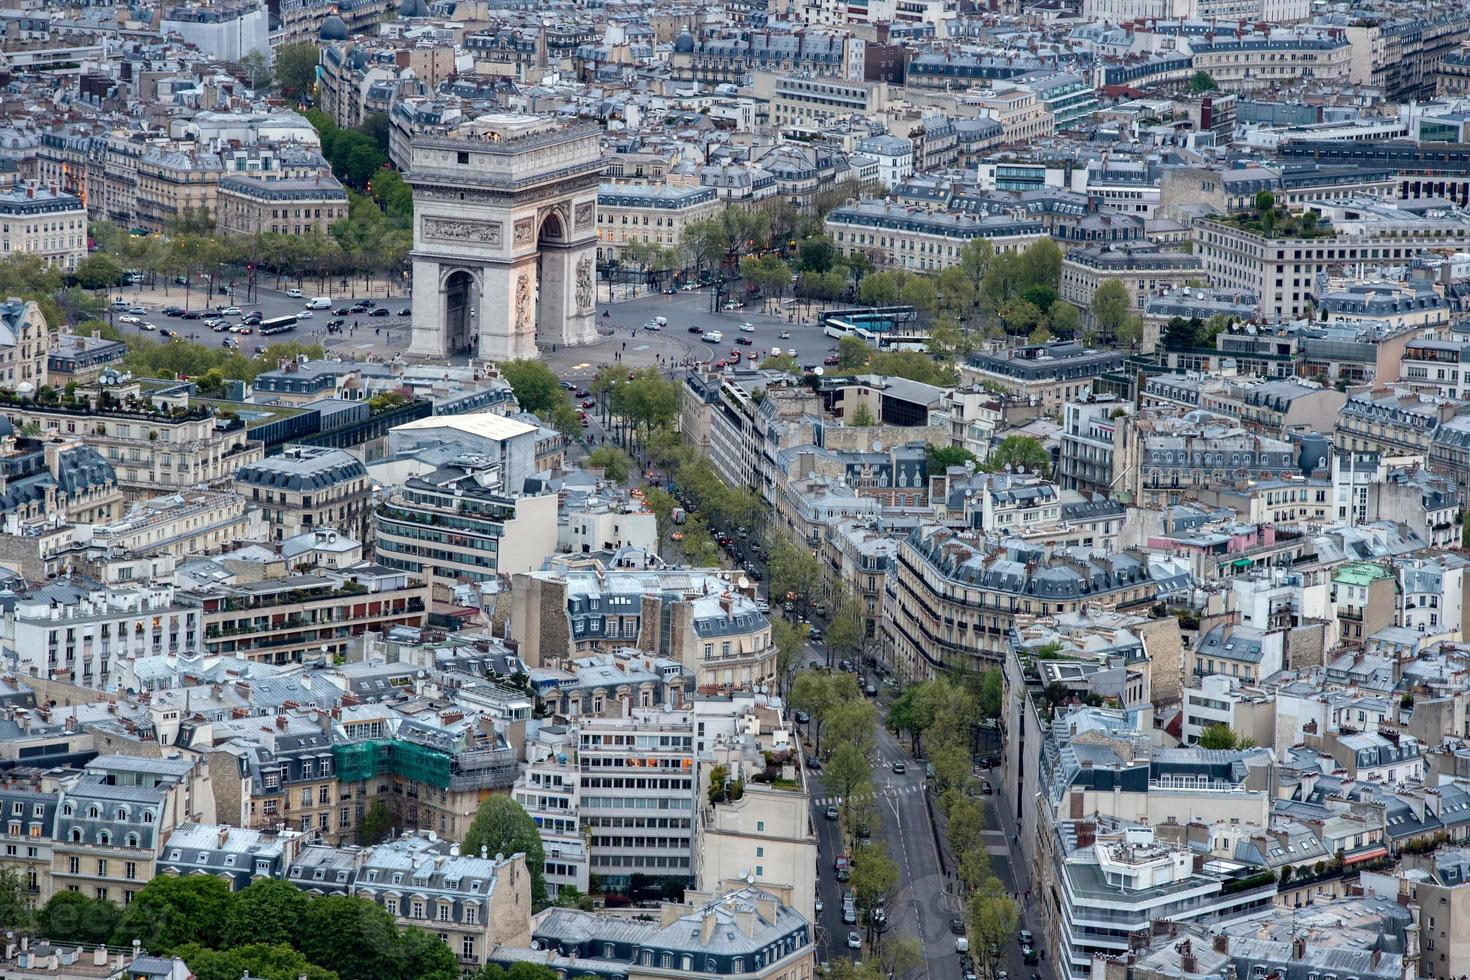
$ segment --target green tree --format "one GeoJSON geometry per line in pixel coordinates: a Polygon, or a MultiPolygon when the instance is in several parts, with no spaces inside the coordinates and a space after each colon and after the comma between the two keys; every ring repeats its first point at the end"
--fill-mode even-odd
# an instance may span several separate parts
{"type": "Polygon", "coordinates": [[[957,373],[953,365],[942,363],[925,352],[908,350],[875,352],[870,359],[869,368],[872,373],[903,378],[940,387],[946,387],[955,385],[957,373]]]}
{"type": "Polygon", "coordinates": [[[187,964],[195,980],[239,980],[243,976],[265,980],[297,980],[300,976],[310,980],[337,980],[338,974],[309,962],[303,954],[285,944],[251,944],[220,950],[210,949],[198,944],[187,944],[178,948],[174,953],[187,964]]]}
{"type": "Polygon", "coordinates": [[[858,289],[858,298],[863,305],[876,307],[893,306],[899,301],[902,279],[900,273],[890,270],[882,270],[869,273],[860,281],[858,289]]]}
{"type": "Polygon", "coordinates": [[[832,753],[823,772],[823,783],[830,793],[847,801],[871,790],[872,772],[869,762],[857,746],[847,743],[840,743],[832,753]]]}
{"type": "Polygon", "coordinates": [[[392,815],[382,800],[377,800],[368,806],[363,816],[358,822],[356,830],[357,843],[367,845],[383,842],[392,832],[394,824],[392,815]]]}
{"type": "Polygon", "coordinates": [[[472,975],[472,980],[558,980],[558,975],[550,967],[523,961],[515,963],[508,969],[496,964],[486,964],[472,975]]]}
{"type": "Polygon", "coordinates": [[[832,267],[837,258],[837,251],[830,239],[824,236],[813,236],[801,242],[798,249],[798,269],[803,272],[827,273],[832,267]]]}
{"type": "Polygon", "coordinates": [[[866,404],[860,404],[853,413],[852,417],[848,420],[850,425],[854,427],[870,427],[877,424],[872,412],[866,404]]]}
{"type": "Polygon", "coordinates": [[[455,953],[447,943],[423,929],[411,927],[402,932],[400,943],[400,959],[403,965],[398,975],[401,980],[460,980],[462,973],[455,953]]]}
{"type": "Polygon", "coordinates": [[[1197,743],[1199,747],[1206,749],[1231,750],[1237,750],[1253,747],[1255,743],[1249,736],[1243,736],[1224,724],[1212,724],[1203,729],[1197,743]]]}
{"type": "Polygon", "coordinates": [[[615,483],[622,484],[629,478],[632,462],[629,456],[621,450],[613,446],[601,446],[590,453],[587,458],[587,466],[602,469],[606,478],[615,483]]]}
{"type": "Polygon", "coordinates": [[[1047,309],[1047,319],[1053,333],[1063,337],[1070,338],[1074,336],[1081,324],[1081,315],[1077,307],[1065,301],[1057,300],[1047,309]]]}
{"type": "Polygon", "coordinates": [[[479,854],[483,849],[488,855],[524,853],[531,878],[532,905],[538,909],[546,905],[546,890],[544,876],[545,853],[541,837],[533,820],[519,803],[507,796],[492,796],[480,805],[465,837],[462,850],[468,854],[479,854]]]}
{"type": "Polygon", "coordinates": [[[1125,286],[1118,280],[1108,280],[1098,287],[1092,298],[1091,307],[1094,320],[1100,331],[1110,338],[1115,338],[1118,331],[1133,313],[1133,302],[1125,286]]]}
{"type": "Polygon", "coordinates": [[[111,901],[86,897],[79,892],[59,891],[36,912],[36,934],[57,943],[96,945],[110,942],[121,917],[121,909],[111,901]]]}
{"type": "Polygon", "coordinates": [[[911,936],[894,936],[887,939],[878,947],[877,954],[883,977],[904,977],[924,967],[926,963],[923,945],[919,939],[911,936]]]}
{"type": "Polygon", "coordinates": [[[874,352],[872,347],[860,337],[852,334],[846,334],[838,339],[837,350],[838,363],[837,368],[842,371],[857,371],[866,367],[870,358],[874,352]]]}
{"type": "Polygon", "coordinates": [[[276,88],[286,97],[297,98],[310,94],[314,87],[319,55],[317,46],[309,41],[283,45],[274,52],[274,72],[276,88]]]}
{"type": "Polygon", "coordinates": [[[1276,202],[1274,195],[1270,190],[1260,190],[1255,196],[1254,202],[1256,210],[1262,212],[1268,212],[1274,210],[1276,202]]]}
{"type": "Polygon", "coordinates": [[[1044,310],[1056,296],[1060,281],[1060,273],[1063,254],[1059,245],[1051,237],[1043,237],[1034,242],[1019,254],[1019,278],[1018,287],[1022,298],[1034,303],[1044,310]],[[1037,303],[1032,297],[1038,295],[1047,298],[1047,303],[1037,303]]]}
{"type": "Polygon", "coordinates": [[[789,691],[797,672],[800,668],[804,657],[809,627],[803,623],[794,623],[784,618],[778,618],[772,622],[772,641],[777,651],[777,680],[780,692],[784,695],[789,691]]]}
{"type": "Polygon", "coordinates": [[[566,396],[556,376],[546,364],[539,360],[522,359],[504,362],[500,366],[501,375],[511,387],[521,410],[539,415],[550,411],[558,401],[564,401],[566,396]]]}
{"type": "Polygon", "coordinates": [[[25,882],[17,871],[7,868],[0,870],[0,929],[18,931],[29,931],[35,919],[25,882]]]}
{"type": "Polygon", "coordinates": [[[314,898],[309,902],[302,920],[298,949],[311,963],[329,966],[343,978],[398,978],[401,974],[404,963],[399,933],[392,917],[370,900],[354,896],[329,895],[314,898]]]}
{"type": "Polygon", "coordinates": [[[1209,72],[1199,69],[1190,79],[1188,85],[1190,92],[1197,94],[1217,90],[1218,85],[1209,72]]]}
{"type": "Polygon", "coordinates": [[[243,73],[246,81],[257,94],[264,94],[268,92],[272,81],[272,72],[266,56],[260,50],[251,50],[239,59],[238,66],[243,73]]]}
{"type": "Polygon", "coordinates": [[[119,262],[111,256],[101,252],[97,252],[86,256],[78,262],[74,274],[78,285],[84,289],[95,290],[106,289],[117,285],[123,281],[124,271],[119,262]]]}
{"type": "Polygon", "coordinates": [[[1049,473],[1051,468],[1051,455],[1040,441],[1032,436],[1013,435],[1005,438],[992,450],[982,465],[985,470],[992,472],[1002,471],[1009,465],[1012,470],[1023,470],[1033,473],[1049,473]]]}
{"type": "Polygon", "coordinates": [[[1003,678],[999,668],[990,668],[981,673],[978,700],[978,705],[982,717],[988,719],[999,718],[1003,710],[1003,678]]]}
{"type": "Polygon", "coordinates": [[[998,879],[989,876],[979,887],[968,903],[965,916],[973,955],[986,966],[992,977],[1004,961],[1004,951],[1010,946],[1019,921],[1019,910],[1014,900],[1009,897],[998,879]]]}
{"type": "Polygon", "coordinates": [[[871,923],[871,914],[875,909],[884,908],[897,890],[899,882],[898,867],[881,844],[872,843],[859,848],[854,855],[851,870],[850,887],[857,905],[868,914],[871,923]]]}
{"type": "Polygon", "coordinates": [[[224,880],[211,876],[182,877],[162,874],[148,882],[125,908],[113,936],[112,945],[127,946],[138,939],[144,948],[158,955],[170,955],[173,949],[191,942],[214,949],[220,945],[226,916],[232,898],[229,886],[224,880]]]}
{"type": "Polygon", "coordinates": [[[289,882],[270,879],[258,879],[233,896],[225,913],[221,934],[223,945],[228,948],[257,944],[272,945],[294,945],[308,902],[306,894],[289,882]]]}
{"type": "Polygon", "coordinates": [[[767,565],[772,601],[780,601],[781,597],[788,597],[804,606],[809,605],[823,578],[822,565],[811,549],[788,534],[774,533],[768,544],[767,565]]]}
{"type": "Polygon", "coordinates": [[[854,697],[835,704],[827,711],[825,719],[828,743],[855,746],[865,758],[874,755],[876,747],[877,712],[872,700],[861,697],[854,697]]]}
{"type": "Polygon", "coordinates": [[[844,673],[830,673],[812,670],[801,670],[796,675],[791,686],[790,700],[793,710],[805,711],[810,717],[813,736],[819,753],[825,725],[845,702],[863,700],[852,675],[844,673]]]}
{"type": "Polygon", "coordinates": [[[978,464],[977,457],[970,451],[964,447],[949,445],[945,446],[929,445],[928,450],[928,467],[931,474],[943,474],[949,467],[960,466],[974,462],[978,464]]]}

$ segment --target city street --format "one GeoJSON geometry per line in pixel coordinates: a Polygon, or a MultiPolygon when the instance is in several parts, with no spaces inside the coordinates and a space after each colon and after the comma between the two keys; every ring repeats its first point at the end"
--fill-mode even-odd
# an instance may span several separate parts
{"type": "MultiPolygon", "coordinates": [[[[588,346],[543,348],[540,355],[559,376],[573,380],[590,378],[600,367],[617,359],[631,367],[682,365],[686,361],[715,361],[736,350],[758,362],[776,347],[796,353],[798,363],[818,366],[835,346],[815,320],[797,323],[802,306],[790,306],[788,315],[767,314],[758,299],[739,311],[712,313],[709,289],[669,294],[646,292],[633,298],[599,303],[597,325],[603,339],[588,346]],[[669,321],[661,331],[642,330],[643,324],[660,315],[669,321]],[[700,340],[707,330],[722,331],[723,339],[718,345],[700,340]],[[743,334],[738,327],[748,321],[756,329],[743,334]],[[742,335],[753,341],[748,347],[734,343],[742,335]]],[[[288,297],[284,291],[258,284],[248,296],[240,286],[231,296],[160,282],[156,287],[126,286],[108,292],[147,310],[142,319],[158,328],[168,328],[191,340],[216,346],[229,334],[214,334],[199,321],[163,316],[158,310],[169,305],[200,311],[235,304],[245,313],[258,309],[266,319],[303,312],[306,300],[318,294],[314,283],[303,288],[303,298],[288,297]]],[[[410,318],[399,313],[412,305],[409,296],[384,295],[380,288],[370,296],[392,314],[381,318],[358,315],[347,318],[349,333],[325,334],[325,324],[337,314],[321,309],[278,338],[321,343],[327,351],[349,359],[385,361],[407,349],[410,339],[410,318]]],[[[334,309],[370,295],[359,291],[331,295],[334,309]]],[[[116,322],[120,310],[108,313],[125,335],[149,335],[140,326],[116,322]]],[[[247,353],[263,342],[251,334],[240,342],[247,353]]],[[[452,363],[468,363],[467,355],[449,358],[452,363]]]]}

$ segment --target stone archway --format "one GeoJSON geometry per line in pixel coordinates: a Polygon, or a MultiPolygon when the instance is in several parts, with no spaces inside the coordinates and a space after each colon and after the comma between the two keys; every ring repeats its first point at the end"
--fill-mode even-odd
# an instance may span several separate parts
{"type": "Polygon", "coordinates": [[[446,354],[457,354],[475,351],[478,343],[479,325],[479,306],[483,298],[483,278],[478,270],[455,268],[441,270],[439,297],[442,309],[443,341],[446,354]]]}
{"type": "Polygon", "coordinates": [[[493,115],[480,118],[449,135],[429,134],[413,139],[406,179],[414,189],[413,328],[410,355],[441,357],[464,351],[481,358],[496,360],[537,356],[539,346],[583,344],[595,340],[596,191],[602,163],[596,127],[523,116],[493,115]]]}

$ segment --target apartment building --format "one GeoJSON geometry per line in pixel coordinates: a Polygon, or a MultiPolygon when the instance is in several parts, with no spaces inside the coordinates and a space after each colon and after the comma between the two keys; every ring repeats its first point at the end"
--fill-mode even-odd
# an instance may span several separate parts
{"type": "Polygon", "coordinates": [[[778,132],[791,128],[818,129],[853,115],[872,116],[883,111],[889,102],[888,84],[884,82],[850,81],[833,78],[757,74],[754,89],[755,97],[770,99],[770,124],[778,132]]]}
{"type": "Polygon", "coordinates": [[[542,725],[534,742],[527,743],[527,763],[511,790],[511,795],[529,814],[536,825],[546,852],[543,873],[549,898],[554,897],[564,888],[574,888],[579,894],[590,894],[589,855],[582,831],[581,777],[575,760],[578,738],[576,728],[560,725],[542,725]]]}
{"type": "Polygon", "coordinates": [[[188,818],[193,761],[101,754],[87,764],[80,775],[65,783],[58,799],[50,873],[52,893],[74,890],[124,906],[155,876],[158,860],[173,829],[188,818]]]}
{"type": "Polygon", "coordinates": [[[1370,452],[1387,457],[1409,455],[1430,456],[1437,430],[1466,410],[1466,403],[1450,397],[1402,392],[1387,388],[1376,388],[1371,391],[1353,395],[1346,400],[1334,426],[1333,443],[1339,453],[1370,452]]]}
{"type": "Polygon", "coordinates": [[[821,551],[825,571],[831,584],[843,583],[863,604],[863,635],[870,640],[879,636],[886,579],[891,572],[898,553],[898,542],[888,535],[880,532],[879,523],[855,518],[834,520],[825,524],[821,551]]]}
{"type": "Polygon", "coordinates": [[[964,247],[975,240],[989,241],[996,253],[1018,252],[1047,235],[1044,225],[1037,221],[1001,215],[976,216],[914,207],[883,200],[864,200],[832,210],[825,219],[823,226],[842,255],[862,254],[877,260],[877,265],[916,271],[938,271],[955,263],[964,247]]]}
{"type": "Polygon", "coordinates": [[[68,272],[75,270],[77,263],[87,254],[87,211],[81,199],[71,194],[25,183],[0,193],[0,257],[7,258],[13,255],[38,255],[49,265],[68,272]]]}
{"type": "Polygon", "coordinates": [[[1275,877],[1250,873],[1250,867],[1209,863],[1199,869],[1190,850],[1156,841],[1152,828],[1129,828],[1085,844],[1071,835],[1071,822],[1060,825],[1055,832],[1063,838],[1056,848],[1055,865],[1049,876],[1061,895],[1059,916],[1048,919],[1048,936],[1056,965],[1065,978],[1087,978],[1095,957],[1125,954],[1135,937],[1146,944],[1155,920],[1163,916],[1181,923],[1196,919],[1219,923],[1268,915],[1276,895],[1275,877]]]}
{"type": "Polygon", "coordinates": [[[474,691],[462,688],[465,704],[426,712],[405,712],[389,703],[414,684],[416,669],[406,665],[359,663],[341,668],[351,694],[370,703],[344,708],[332,720],[332,761],[337,781],[337,812],[329,819],[345,833],[359,824],[368,809],[381,802],[392,816],[396,826],[432,832],[448,840],[463,840],[481,802],[493,791],[509,791],[517,776],[516,752],[506,741],[507,726],[530,718],[531,702],[516,692],[483,683],[474,691]]]}
{"type": "Polygon", "coordinates": [[[46,441],[16,437],[14,427],[0,416],[0,514],[26,524],[61,514],[66,520],[86,523],[111,521],[120,516],[126,505],[113,467],[95,451],[74,438],[56,438],[46,441]]]}
{"type": "Polygon", "coordinates": [[[499,482],[499,469],[481,457],[460,458],[423,475],[412,477],[393,491],[376,508],[372,520],[378,560],[388,567],[405,570],[437,587],[446,588],[455,583],[493,581],[500,574],[534,571],[557,549],[557,494],[507,495],[499,482]]]}
{"type": "Polygon", "coordinates": [[[1407,390],[1470,402],[1470,343],[1448,340],[1415,339],[1409,341],[1402,356],[1399,380],[1407,390]]]}
{"type": "Polygon", "coordinates": [[[166,554],[180,559],[190,556],[219,553],[245,542],[266,540],[267,532],[260,509],[241,495],[230,491],[196,489],[136,502],[118,519],[94,526],[92,543],[120,551],[151,555],[166,554]]]}
{"type": "MultiPolygon", "coordinates": [[[[1088,322],[1095,322],[1091,308],[1093,296],[1104,282],[1115,281],[1123,285],[1138,316],[1144,316],[1149,300],[1192,281],[1202,281],[1203,271],[1200,260],[1192,254],[1165,251],[1151,244],[1121,243],[1068,250],[1063,259],[1060,280],[1060,297],[1085,312],[1088,322]]],[[[1141,346],[1146,351],[1153,349],[1156,337],[1145,337],[1141,346]]]]}
{"type": "Polygon", "coordinates": [[[95,451],[113,467],[119,484],[126,490],[169,492],[230,479],[238,467],[257,461],[264,456],[264,445],[248,439],[245,421],[217,419],[212,410],[200,407],[163,407],[149,398],[140,398],[135,386],[132,392],[95,389],[79,392],[86,399],[73,405],[18,402],[3,405],[3,411],[17,427],[37,425],[43,434],[74,437],[95,451]]]}
{"type": "Polygon", "coordinates": [[[342,570],[227,586],[221,585],[180,591],[179,600],[198,609],[202,628],[201,646],[206,652],[271,664],[299,663],[310,659],[346,656],[352,639],[370,631],[384,633],[397,626],[422,626],[426,618],[427,587],[405,572],[366,564],[342,570]]]}
{"type": "Polygon", "coordinates": [[[1396,577],[1390,569],[1370,561],[1350,561],[1336,566],[1331,573],[1331,599],[1343,643],[1359,645],[1378,631],[1394,624],[1398,603],[1396,577]]]}
{"type": "Polygon", "coordinates": [[[446,944],[466,970],[484,964],[493,950],[500,946],[529,943],[532,905],[531,877],[524,854],[467,855],[459,853],[459,845],[434,835],[421,832],[392,840],[365,851],[357,865],[351,894],[372,901],[393,917],[400,928],[415,927],[425,930],[446,944]]]}
{"type": "Polygon", "coordinates": [[[683,241],[685,229],[689,223],[709,218],[724,208],[713,187],[666,185],[603,184],[599,187],[597,208],[598,244],[597,254],[599,261],[617,260],[630,243],[652,245],[673,249],[683,241]]]}
{"type": "MultiPolygon", "coordinates": [[[[817,962],[811,922],[799,911],[782,903],[779,898],[752,885],[714,895],[689,891],[686,904],[665,904],[658,914],[633,923],[622,917],[554,908],[538,919],[532,931],[537,951],[547,950],[534,961],[568,972],[589,968],[601,975],[627,976],[631,980],[653,980],[656,976],[686,980],[711,975],[737,975],[755,980],[798,980],[813,975],[817,962]]],[[[506,950],[503,961],[506,966],[526,959],[526,950],[506,950]]]]}
{"type": "Polygon", "coordinates": [[[230,174],[219,181],[216,193],[216,229],[219,234],[251,236],[269,233],[294,236],[328,235],[333,224],[348,217],[347,191],[331,174],[305,179],[272,179],[250,175],[230,174]]]}
{"type": "Polygon", "coordinates": [[[714,744],[709,766],[701,765],[701,792],[698,798],[699,831],[694,855],[697,889],[710,894],[751,884],[816,920],[818,843],[800,750],[784,727],[714,744]],[[741,787],[738,797],[720,792],[723,787],[709,782],[716,778],[741,787]]]}
{"type": "Polygon", "coordinates": [[[141,583],[111,588],[91,579],[73,576],[14,591],[14,605],[3,618],[4,640],[18,652],[17,668],[21,673],[48,679],[59,679],[91,689],[108,689],[124,659],[164,654],[181,655],[200,650],[204,618],[168,584],[141,583]]]}
{"type": "Polygon", "coordinates": [[[1056,120],[1048,106],[1031,87],[1018,87],[997,89],[981,94],[971,102],[981,117],[994,119],[1001,124],[1003,129],[1002,142],[1007,145],[1018,145],[1053,135],[1056,128],[1056,120]]]}
{"type": "Polygon", "coordinates": [[[275,542],[322,528],[342,530],[364,541],[368,533],[371,487],[367,470],[357,458],[344,450],[291,444],[282,452],[242,466],[234,473],[234,491],[259,506],[275,542]]]}
{"type": "Polygon", "coordinates": [[[1055,475],[1058,485],[1064,489],[1110,493],[1115,476],[1113,458],[1118,420],[1128,415],[1131,408],[1110,395],[1094,395],[1080,400],[1067,400],[1063,406],[1063,423],[1055,475]]]}
{"type": "Polygon", "coordinates": [[[912,678],[957,666],[979,669],[1004,657],[1008,636],[1020,619],[1036,614],[1075,612],[1086,605],[1113,610],[1151,603],[1159,591],[1144,560],[1128,551],[1108,555],[1072,553],[1044,557],[1042,550],[1023,547],[992,548],[976,537],[966,537],[939,525],[921,525],[901,541],[893,572],[886,581],[883,628],[894,667],[912,678]]]}
{"type": "Polygon", "coordinates": [[[1296,449],[1288,442],[1246,431],[1238,426],[1164,416],[1156,417],[1129,417],[1118,421],[1127,431],[1113,457],[1114,491],[1137,505],[1155,507],[1179,502],[1194,489],[1236,484],[1255,479],[1270,481],[1301,472],[1296,449]]]}
{"type": "Polygon", "coordinates": [[[1122,367],[1124,354],[1117,349],[1092,349],[1074,341],[1057,341],[1044,344],[1022,346],[999,351],[982,351],[971,354],[960,366],[961,381],[998,388],[1042,407],[1043,411],[1060,413],[1065,402],[1087,397],[1093,393],[1093,385],[1101,375],[1115,371],[1122,367]]]}
{"type": "Polygon", "coordinates": [[[1349,20],[1341,29],[1351,47],[1349,82],[1377,87],[1387,102],[1406,102],[1429,99],[1436,95],[1438,76],[1445,61],[1454,54],[1470,32],[1470,11],[1448,5],[1414,11],[1412,16],[1392,16],[1349,20]]]}
{"type": "Polygon", "coordinates": [[[631,708],[624,718],[582,718],[578,730],[577,764],[580,781],[582,821],[590,857],[590,870],[612,888],[628,888],[634,875],[693,886],[699,776],[693,716],[686,712],[631,708]]]}
{"type": "Polygon", "coordinates": [[[770,635],[770,623],[749,597],[733,590],[731,581],[711,571],[687,570],[665,572],[610,569],[603,572],[569,569],[513,575],[511,629],[524,662],[531,667],[548,666],[569,657],[632,646],[676,661],[692,671],[700,693],[728,693],[774,682],[776,650],[770,635]]]}
{"type": "Polygon", "coordinates": [[[1193,68],[1209,72],[1223,90],[1239,94],[1269,89],[1306,78],[1325,84],[1347,81],[1351,72],[1353,47],[1342,34],[1310,30],[1268,27],[1242,34],[1234,31],[1189,38],[1193,68]]]}
{"type": "Polygon", "coordinates": [[[1460,213],[1431,212],[1424,215],[1372,198],[1348,198],[1316,202],[1307,211],[1321,216],[1312,237],[1289,237],[1277,226],[1268,233],[1254,220],[1203,219],[1194,226],[1194,251],[1211,281],[1216,285],[1249,291],[1258,297],[1258,312],[1266,318],[1300,317],[1315,298],[1314,287],[1319,275],[1345,263],[1404,262],[1425,249],[1459,245],[1470,232],[1470,217],[1460,213]]]}

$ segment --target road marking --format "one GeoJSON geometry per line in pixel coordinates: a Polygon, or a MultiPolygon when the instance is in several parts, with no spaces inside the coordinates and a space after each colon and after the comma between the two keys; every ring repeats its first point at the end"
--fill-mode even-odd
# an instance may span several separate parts
{"type": "Polygon", "coordinates": [[[587,362],[584,362],[573,365],[570,370],[581,370],[591,367],[590,363],[587,362]]]}

